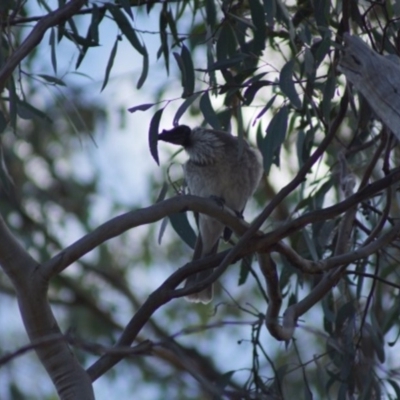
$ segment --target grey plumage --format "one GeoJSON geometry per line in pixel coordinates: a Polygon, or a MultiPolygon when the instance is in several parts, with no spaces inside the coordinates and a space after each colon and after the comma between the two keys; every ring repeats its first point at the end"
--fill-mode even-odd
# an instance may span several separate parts
{"type": "MultiPolygon", "coordinates": [[[[242,213],[249,198],[254,192],[258,185],[263,172],[262,157],[259,151],[243,140],[241,152],[239,152],[239,139],[225,132],[202,128],[191,129],[184,124],[169,131],[164,131],[158,136],[160,140],[183,146],[190,159],[184,164],[184,172],[186,183],[191,194],[203,197],[215,197],[220,199],[230,208],[238,213],[242,213]]],[[[199,232],[193,259],[204,257],[217,252],[219,240],[224,230],[224,225],[212,218],[205,215],[199,215],[197,219],[199,232]]],[[[213,293],[212,284],[204,290],[186,297],[189,301],[207,303],[212,299],[213,293]]],[[[185,283],[185,287],[192,286],[202,281],[212,274],[212,270],[207,270],[190,276],[185,283]]]]}

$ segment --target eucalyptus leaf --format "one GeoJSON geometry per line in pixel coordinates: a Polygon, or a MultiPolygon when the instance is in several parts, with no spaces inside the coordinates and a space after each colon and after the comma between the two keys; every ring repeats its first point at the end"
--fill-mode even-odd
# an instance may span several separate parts
{"type": "Polygon", "coordinates": [[[117,35],[117,38],[115,40],[112,50],[111,50],[107,65],[106,67],[105,76],[102,87],[101,86],[101,91],[103,91],[106,86],[108,82],[110,73],[114,63],[115,58],[117,51],[119,38],[117,35]]]}
{"type": "Polygon", "coordinates": [[[292,104],[295,108],[300,109],[302,105],[299,95],[296,91],[295,86],[293,80],[293,74],[294,60],[291,60],[285,64],[281,71],[279,81],[279,85],[282,91],[289,99],[292,104]]]}
{"type": "Polygon", "coordinates": [[[186,213],[182,212],[180,213],[176,213],[169,216],[169,219],[174,230],[189,247],[194,248],[196,240],[196,235],[189,223],[186,213]]]}
{"type": "Polygon", "coordinates": [[[149,134],[148,133],[149,146],[150,152],[153,158],[159,166],[158,146],[158,142],[159,126],[162,115],[164,108],[157,110],[156,112],[153,116],[150,123],[149,134]]]}
{"type": "Polygon", "coordinates": [[[216,113],[213,108],[210,100],[210,96],[208,91],[207,91],[201,96],[199,107],[207,123],[215,129],[220,131],[221,127],[220,122],[216,113]]]}

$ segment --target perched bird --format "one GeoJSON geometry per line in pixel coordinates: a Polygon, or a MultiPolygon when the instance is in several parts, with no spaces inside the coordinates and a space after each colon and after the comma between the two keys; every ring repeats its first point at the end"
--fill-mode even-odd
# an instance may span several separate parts
{"type": "MultiPolygon", "coordinates": [[[[215,198],[242,216],[247,201],[257,188],[263,172],[262,157],[259,151],[251,146],[243,139],[240,150],[239,139],[225,132],[198,127],[193,129],[185,125],[181,125],[169,130],[165,130],[158,136],[159,140],[182,146],[189,155],[189,159],[184,165],[184,177],[190,193],[198,196],[215,198]]],[[[193,260],[217,253],[219,240],[224,231],[225,226],[215,219],[201,214],[196,216],[199,232],[195,247],[193,260]]],[[[188,296],[187,301],[209,303],[213,296],[213,289],[211,285],[205,289],[188,296]]],[[[212,274],[212,270],[206,270],[193,275],[186,280],[185,287],[194,286],[212,274]]]]}

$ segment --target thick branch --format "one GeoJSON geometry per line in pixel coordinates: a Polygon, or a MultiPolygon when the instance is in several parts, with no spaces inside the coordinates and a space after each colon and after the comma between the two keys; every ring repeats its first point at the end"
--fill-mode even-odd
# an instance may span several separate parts
{"type": "MultiPolygon", "coordinates": [[[[61,335],[57,322],[52,313],[47,297],[47,281],[43,279],[40,266],[26,251],[19,243],[5,224],[4,220],[0,216],[0,264],[12,282],[17,293],[18,302],[22,318],[28,335],[32,344],[46,337],[61,335]]],[[[61,340],[56,340],[35,348],[36,352],[56,387],[61,399],[76,399],[75,393],[79,392],[83,398],[90,400],[94,397],[91,383],[87,375],[70,350],[67,343],[61,340]]]]}
{"type": "Polygon", "coordinates": [[[7,80],[21,61],[41,42],[46,31],[50,28],[57,25],[76,14],[84,4],[86,0],[72,0],[56,10],[51,12],[42,18],[38,22],[25,40],[7,60],[0,72],[0,94],[5,87],[7,80]]]}
{"type": "MultiPolygon", "coordinates": [[[[106,241],[123,233],[128,230],[138,226],[155,222],[171,214],[190,210],[206,214],[215,218],[231,228],[238,236],[249,235],[249,225],[235,216],[229,209],[223,209],[212,200],[190,195],[185,195],[172,198],[146,208],[126,213],[112,219],[77,241],[55,256],[43,266],[43,274],[47,277],[51,278],[59,273],[81,257],[106,241]]],[[[400,180],[400,168],[396,168],[387,176],[369,185],[344,201],[333,206],[320,210],[313,211],[282,225],[273,231],[266,234],[263,241],[258,243],[257,249],[253,244],[245,250],[241,249],[237,254],[249,254],[249,248],[253,251],[263,251],[262,245],[271,247],[287,236],[309,224],[336,217],[358,203],[371,197],[400,180]]],[[[260,232],[255,234],[260,238],[260,232]]],[[[233,259],[238,259],[236,254],[233,259]]]]}

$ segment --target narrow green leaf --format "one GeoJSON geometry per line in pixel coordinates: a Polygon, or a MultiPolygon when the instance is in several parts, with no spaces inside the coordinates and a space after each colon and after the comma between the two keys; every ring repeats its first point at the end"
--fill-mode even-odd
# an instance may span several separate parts
{"type": "Polygon", "coordinates": [[[56,50],[55,41],[56,43],[55,29],[51,27],[49,42],[51,49],[51,62],[53,69],[54,73],[57,74],[57,63],[56,50]]]}
{"type": "Polygon", "coordinates": [[[141,55],[145,56],[146,50],[139,40],[135,32],[127,18],[119,8],[112,4],[106,2],[106,6],[109,10],[118,26],[123,34],[129,41],[132,45],[141,55]]]}
{"type": "Polygon", "coordinates": [[[129,15],[133,22],[134,19],[133,14],[131,9],[131,5],[129,0],[119,0],[125,12],[129,15]]]}
{"type": "Polygon", "coordinates": [[[94,2],[92,5],[92,15],[91,22],[89,27],[89,31],[91,39],[96,42],[99,42],[99,25],[104,15],[104,11],[100,12],[99,8],[94,2]]]}
{"type": "Polygon", "coordinates": [[[169,218],[172,226],[175,231],[181,238],[186,244],[192,248],[194,248],[196,240],[196,235],[189,223],[186,213],[178,213],[170,215],[169,218]]]}
{"type": "Polygon", "coordinates": [[[220,130],[221,128],[219,120],[217,115],[212,106],[210,99],[209,92],[207,91],[201,96],[199,107],[207,123],[215,129],[220,130]]]}
{"type": "Polygon", "coordinates": [[[216,45],[216,55],[218,62],[222,62],[232,57],[236,53],[237,49],[237,45],[238,45],[236,36],[233,28],[228,19],[222,23],[216,45]]]}
{"type": "Polygon", "coordinates": [[[156,104],[154,103],[145,103],[147,104],[143,104],[129,108],[128,111],[132,113],[133,113],[137,111],[145,111],[149,109],[150,108],[156,104]]]}
{"type": "Polygon", "coordinates": [[[265,80],[261,80],[253,83],[248,87],[244,93],[245,105],[251,105],[252,102],[259,89],[263,88],[261,87],[269,86],[273,84],[273,82],[265,80]]]}
{"type": "Polygon", "coordinates": [[[37,76],[39,76],[48,82],[53,84],[62,86],[66,86],[66,84],[60,79],[59,78],[44,74],[40,74],[37,76]]]}
{"type": "MultiPolygon", "coordinates": [[[[168,75],[169,73],[169,54],[168,37],[166,29],[168,22],[167,16],[167,12],[163,9],[163,10],[160,14],[160,19],[159,23],[160,31],[160,39],[161,43],[160,50],[160,54],[158,57],[163,53],[166,68],[167,72],[168,75]]],[[[168,3],[164,3],[164,7],[166,7],[168,3]]]]}
{"type": "Polygon", "coordinates": [[[176,126],[179,124],[179,121],[182,116],[194,101],[199,97],[201,93],[196,93],[186,99],[181,105],[178,109],[174,117],[173,121],[173,125],[176,126]]]}
{"type": "Polygon", "coordinates": [[[272,105],[275,100],[277,96],[276,93],[267,103],[259,113],[256,117],[253,123],[253,126],[256,122],[256,121],[264,115],[272,105]]]}
{"type": "Polygon", "coordinates": [[[14,79],[10,76],[8,87],[10,101],[9,99],[9,106],[10,122],[11,126],[14,131],[16,130],[17,112],[17,107],[18,97],[16,93],[15,83],[14,79]]]}
{"type": "Polygon", "coordinates": [[[288,117],[288,106],[283,106],[274,116],[271,121],[266,131],[266,136],[262,139],[257,136],[257,140],[259,148],[263,156],[264,165],[264,169],[267,175],[268,175],[272,163],[279,163],[279,155],[281,146],[284,141],[286,136],[288,117]]]}
{"type": "Polygon", "coordinates": [[[254,38],[252,42],[252,52],[255,54],[260,55],[265,48],[266,36],[267,32],[266,27],[265,14],[263,6],[260,2],[260,0],[249,0],[249,3],[252,21],[256,29],[253,31],[254,38]]]}
{"type": "Polygon", "coordinates": [[[157,110],[156,112],[153,116],[150,123],[148,138],[149,142],[149,146],[150,152],[153,158],[159,166],[158,146],[158,142],[159,126],[162,114],[164,110],[164,108],[157,110]]]}
{"type": "Polygon", "coordinates": [[[249,55],[240,53],[236,56],[222,61],[218,61],[210,67],[208,68],[208,72],[212,71],[217,70],[225,69],[237,66],[243,61],[250,57],[249,55]]]}
{"type": "Polygon", "coordinates": [[[325,84],[323,92],[322,109],[325,120],[328,125],[330,121],[331,104],[331,101],[334,96],[334,95],[336,88],[336,77],[332,73],[328,78],[325,84]]]}
{"type": "Polygon", "coordinates": [[[143,57],[143,63],[142,72],[137,84],[136,88],[139,89],[141,88],[145,81],[147,77],[149,69],[149,57],[146,49],[145,55],[143,57]]]}
{"type": "Polygon", "coordinates": [[[194,89],[195,85],[195,78],[194,67],[190,52],[186,46],[182,44],[181,56],[184,68],[184,72],[182,75],[184,78],[183,86],[184,90],[182,97],[187,97],[193,94],[194,89]]]}
{"type": "Polygon", "coordinates": [[[253,254],[251,254],[244,257],[241,262],[240,268],[240,272],[239,276],[238,285],[239,286],[243,285],[246,282],[249,275],[250,269],[252,262],[253,258],[253,254]]]}
{"type": "Polygon", "coordinates": [[[269,26],[272,26],[274,23],[274,21],[276,13],[276,1],[274,0],[263,0],[264,8],[266,15],[266,20],[269,26]]]}
{"type": "Polygon", "coordinates": [[[8,124],[8,123],[3,113],[3,111],[2,113],[0,109],[0,134],[4,132],[8,124]]]}
{"type": "Polygon", "coordinates": [[[108,62],[106,68],[105,76],[101,90],[102,92],[106,86],[108,82],[109,77],[115,58],[117,51],[118,46],[119,36],[117,36],[110,54],[108,62]]]}
{"type": "Polygon", "coordinates": [[[169,9],[167,13],[167,18],[168,24],[174,40],[176,44],[180,43],[181,42],[181,38],[179,36],[176,25],[176,21],[171,11],[169,9]]]}
{"type": "Polygon", "coordinates": [[[47,122],[52,122],[52,120],[43,112],[25,101],[21,100],[17,100],[17,113],[20,118],[29,120],[30,119],[38,118],[46,121],[47,122]]]}
{"type": "Polygon", "coordinates": [[[213,0],[205,0],[206,18],[207,23],[210,27],[214,27],[216,23],[216,12],[215,1],[213,0]]]}
{"type": "Polygon", "coordinates": [[[298,94],[297,94],[293,80],[293,72],[294,60],[291,60],[285,64],[281,71],[279,81],[279,85],[282,91],[289,99],[292,104],[296,109],[300,109],[302,105],[301,101],[298,94]]]}
{"type": "Polygon", "coordinates": [[[318,27],[324,27],[328,26],[329,14],[330,0],[313,0],[314,12],[313,14],[317,23],[318,27]]]}
{"type": "Polygon", "coordinates": [[[3,189],[4,189],[7,194],[11,194],[11,190],[15,188],[15,184],[6,164],[4,155],[3,146],[0,146],[0,180],[2,188],[3,189]]]}

